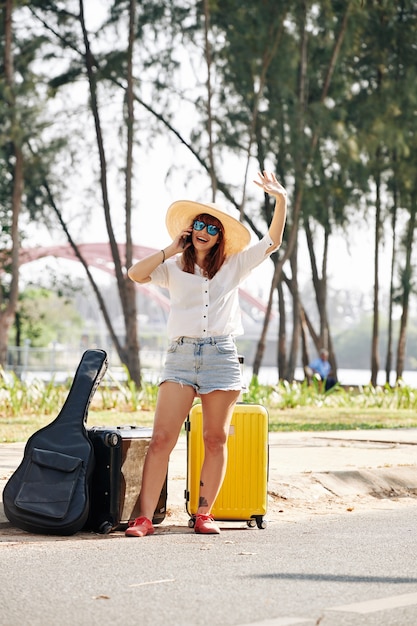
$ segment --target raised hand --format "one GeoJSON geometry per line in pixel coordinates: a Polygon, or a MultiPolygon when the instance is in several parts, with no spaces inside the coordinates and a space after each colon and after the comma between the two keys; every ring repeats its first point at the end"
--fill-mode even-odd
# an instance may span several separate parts
{"type": "Polygon", "coordinates": [[[258,174],[260,181],[255,180],[254,183],[258,186],[262,188],[266,193],[275,197],[280,196],[286,196],[286,191],[284,187],[278,182],[274,173],[268,174],[264,169],[263,173],[259,172],[258,174]]]}

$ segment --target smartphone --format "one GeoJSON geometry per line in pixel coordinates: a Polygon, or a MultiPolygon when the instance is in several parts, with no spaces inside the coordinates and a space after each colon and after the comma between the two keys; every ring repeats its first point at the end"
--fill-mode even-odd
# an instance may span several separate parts
{"type": "Polygon", "coordinates": [[[183,248],[184,246],[184,249],[187,244],[192,242],[192,234],[188,234],[190,235],[187,235],[184,239],[183,248]]]}

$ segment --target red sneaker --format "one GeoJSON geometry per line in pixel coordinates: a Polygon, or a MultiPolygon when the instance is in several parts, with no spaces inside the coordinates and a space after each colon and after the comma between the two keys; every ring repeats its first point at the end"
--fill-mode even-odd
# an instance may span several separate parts
{"type": "Polygon", "coordinates": [[[154,533],[154,528],[151,521],[145,517],[140,517],[129,523],[129,527],[125,530],[125,535],[131,537],[143,537],[154,533]]]}
{"type": "Polygon", "coordinates": [[[220,529],[215,523],[212,515],[198,514],[197,513],[194,528],[195,533],[200,534],[220,534],[220,529]]]}

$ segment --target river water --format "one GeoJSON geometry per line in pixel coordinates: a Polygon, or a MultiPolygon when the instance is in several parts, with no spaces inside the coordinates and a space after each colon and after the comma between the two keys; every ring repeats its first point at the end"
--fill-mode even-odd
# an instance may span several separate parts
{"type": "MultiPolygon", "coordinates": [[[[46,370],[33,359],[22,359],[22,366],[17,370],[11,367],[25,382],[30,383],[35,379],[49,381],[52,377],[57,383],[65,381],[73,376],[76,368],[79,357],[78,353],[71,354],[66,351],[64,359],[60,361],[57,356],[45,360],[51,365],[46,370]]],[[[141,357],[142,373],[145,380],[156,383],[162,370],[166,352],[160,351],[141,351],[141,357]]],[[[345,386],[363,386],[369,384],[371,375],[370,369],[348,369],[338,368],[338,381],[345,386]]],[[[126,376],[125,371],[121,366],[117,354],[109,354],[109,370],[108,375],[112,378],[119,380],[125,380],[126,376]]],[[[278,379],[277,368],[270,366],[262,366],[259,373],[259,383],[267,385],[275,385],[278,379]]],[[[417,371],[404,371],[403,380],[407,386],[417,388],[417,371]]],[[[246,362],[243,366],[243,377],[246,385],[250,382],[252,373],[250,365],[246,362]]],[[[297,367],[295,371],[295,380],[300,381],[305,380],[302,367],[297,367]]],[[[376,381],[380,385],[385,385],[385,372],[381,370],[376,381]]],[[[390,385],[395,384],[396,374],[392,371],[390,379],[390,385]]]]}
{"type": "MultiPolygon", "coordinates": [[[[371,376],[371,370],[351,369],[346,369],[338,368],[338,380],[342,385],[363,386],[369,384],[371,376]]],[[[259,374],[259,382],[262,384],[269,384],[274,385],[277,381],[277,369],[274,367],[261,367],[259,374]]],[[[403,375],[404,384],[411,387],[417,387],[417,371],[405,371],[403,375]]],[[[384,371],[380,371],[377,378],[377,385],[384,385],[386,381],[386,376],[384,371]]],[[[304,379],[303,369],[299,367],[295,371],[295,379],[300,381],[304,379]]],[[[245,365],[244,376],[246,382],[250,381],[252,369],[245,365]]],[[[390,384],[394,385],[396,377],[396,373],[392,371],[390,379],[390,384]]]]}

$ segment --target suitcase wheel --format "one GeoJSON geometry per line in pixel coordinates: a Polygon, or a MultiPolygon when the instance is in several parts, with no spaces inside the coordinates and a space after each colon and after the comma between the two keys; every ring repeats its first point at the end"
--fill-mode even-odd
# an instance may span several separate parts
{"type": "Polygon", "coordinates": [[[115,433],[107,433],[105,439],[105,445],[109,447],[117,447],[119,444],[119,436],[115,433]]]}
{"type": "Polygon", "coordinates": [[[101,523],[98,529],[98,533],[103,534],[109,534],[112,530],[113,527],[111,522],[107,520],[101,523]]]}
{"type": "Polygon", "coordinates": [[[188,521],[188,527],[190,528],[194,528],[195,524],[195,518],[193,515],[188,521]]]}
{"type": "Polygon", "coordinates": [[[253,528],[256,526],[260,529],[264,529],[267,527],[267,523],[262,516],[255,516],[248,520],[247,519],[247,523],[248,527],[253,528]]]}

